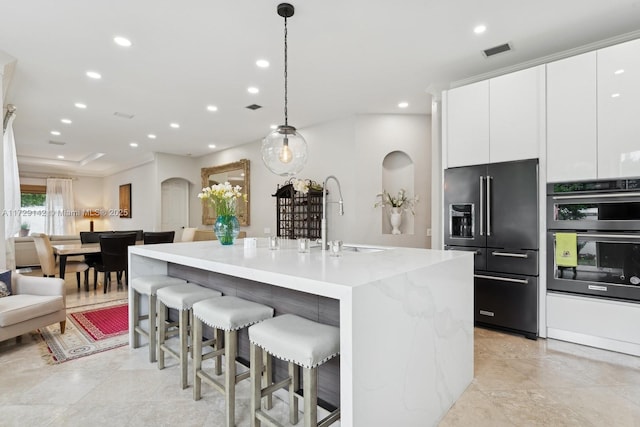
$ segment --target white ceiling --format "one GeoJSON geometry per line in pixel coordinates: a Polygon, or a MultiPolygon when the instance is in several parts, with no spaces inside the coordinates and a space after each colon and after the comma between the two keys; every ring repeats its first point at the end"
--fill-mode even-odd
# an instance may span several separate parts
{"type": "MultiPolygon", "coordinates": [[[[189,0],[92,0],[0,0],[0,61],[6,53],[17,60],[4,102],[18,107],[14,127],[21,170],[60,171],[85,175],[105,175],[149,159],[152,152],[199,156],[213,152],[207,144],[216,144],[216,150],[261,139],[273,124],[283,124],[283,20],[276,12],[277,0],[189,0]],[[127,49],[113,44],[114,35],[128,36],[135,45],[127,49]],[[102,73],[102,80],[91,80],[84,75],[89,69],[102,73]],[[262,58],[271,62],[269,69],[259,69],[254,62],[262,58]],[[105,156],[82,165],[82,161],[101,151],[105,156]],[[246,92],[251,84],[261,89],[256,96],[246,92]],[[264,107],[253,112],[244,107],[255,103],[264,107]],[[133,119],[116,118],[115,112],[134,115],[133,119]],[[205,110],[210,103],[220,108],[215,114],[205,110]],[[85,102],[87,110],[75,109],[74,102],[85,102]],[[69,126],[59,122],[62,117],[74,121],[69,126]],[[181,124],[178,130],[169,128],[171,121],[181,124]],[[49,144],[50,140],[67,143],[63,146],[49,144]],[[154,141],[146,137],[150,132],[158,136],[154,141]],[[61,131],[61,136],[50,135],[51,130],[61,131]],[[133,149],[128,144],[135,141],[140,147],[133,149]]],[[[373,113],[430,114],[430,92],[437,93],[454,82],[640,30],[640,0],[448,0],[309,0],[292,2],[297,11],[289,21],[289,123],[299,129],[345,116],[373,113]],[[514,51],[486,59],[480,51],[509,41],[514,51]],[[473,27],[481,23],[488,27],[483,35],[474,34],[473,27]],[[403,100],[411,105],[402,111],[396,105],[403,100]]]]}

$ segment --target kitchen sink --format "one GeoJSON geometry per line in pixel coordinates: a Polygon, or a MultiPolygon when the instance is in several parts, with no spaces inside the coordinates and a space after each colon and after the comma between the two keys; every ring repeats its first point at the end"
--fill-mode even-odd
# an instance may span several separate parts
{"type": "Polygon", "coordinates": [[[356,246],[349,245],[345,245],[342,249],[346,252],[352,252],[367,253],[380,252],[385,250],[386,249],[376,247],[356,246]]]}

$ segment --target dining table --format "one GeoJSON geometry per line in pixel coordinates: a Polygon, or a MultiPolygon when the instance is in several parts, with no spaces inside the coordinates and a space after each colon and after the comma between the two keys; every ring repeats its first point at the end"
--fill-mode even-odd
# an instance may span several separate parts
{"type": "MultiPolygon", "coordinates": [[[[60,278],[64,279],[66,267],[67,257],[72,256],[94,254],[101,252],[101,248],[99,243],[74,243],[70,244],[52,245],[54,255],[59,256],[59,270],[60,278]]],[[[85,281],[85,291],[89,291],[89,285],[87,281],[85,281]]]]}

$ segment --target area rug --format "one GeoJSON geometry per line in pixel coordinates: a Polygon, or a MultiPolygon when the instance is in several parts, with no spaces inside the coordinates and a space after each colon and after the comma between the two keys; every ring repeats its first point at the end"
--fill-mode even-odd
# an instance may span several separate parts
{"type": "Polygon", "coordinates": [[[128,341],[128,307],[126,299],[68,309],[65,333],[61,335],[59,322],[37,330],[42,340],[43,356],[48,359],[47,363],[56,364],[65,362],[127,345],[128,341]]]}

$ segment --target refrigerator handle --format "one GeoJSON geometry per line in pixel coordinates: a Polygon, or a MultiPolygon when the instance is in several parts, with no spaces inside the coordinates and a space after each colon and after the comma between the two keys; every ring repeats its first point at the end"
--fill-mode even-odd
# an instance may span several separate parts
{"type": "Polygon", "coordinates": [[[483,227],[484,219],[484,186],[484,178],[485,177],[481,176],[479,177],[480,181],[480,206],[479,210],[480,218],[480,230],[479,232],[480,236],[484,236],[484,225],[483,227]]]}
{"type": "Polygon", "coordinates": [[[487,236],[491,236],[491,181],[492,177],[487,175],[486,180],[486,190],[487,198],[486,203],[487,207],[486,211],[487,217],[487,236]]]}

